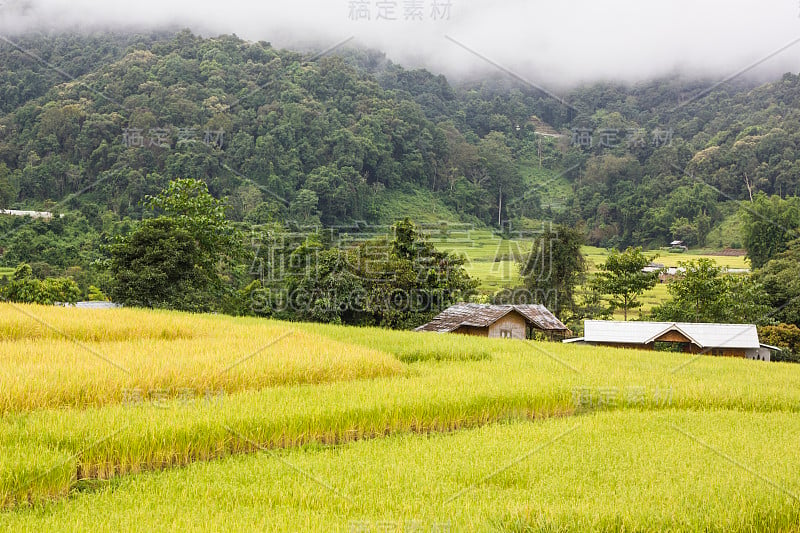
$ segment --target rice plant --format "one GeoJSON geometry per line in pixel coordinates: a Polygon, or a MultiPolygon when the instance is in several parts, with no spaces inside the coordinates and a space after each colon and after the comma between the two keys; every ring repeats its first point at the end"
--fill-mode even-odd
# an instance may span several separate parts
{"type": "Polygon", "coordinates": [[[500,423],[450,434],[422,435],[408,434],[335,446],[297,448],[279,452],[269,451],[193,464],[187,468],[127,477],[74,492],[69,499],[0,514],[0,528],[14,530],[63,531],[242,530],[297,531],[556,531],[573,532],[596,531],[796,531],[800,518],[797,440],[800,422],[796,415],[785,413],[744,413],[737,411],[694,411],[666,410],[653,413],[628,410],[533,422],[500,423]]]}
{"type": "MultiPolygon", "coordinates": [[[[432,435],[521,420],[582,419],[599,412],[640,414],[644,419],[672,409],[688,414],[710,410],[796,416],[800,409],[800,368],[792,365],[686,355],[381,330],[117,309],[110,314],[84,314],[78,310],[30,307],[24,310],[55,327],[4,326],[15,333],[0,343],[0,449],[6,452],[0,465],[0,506],[15,507],[45,501],[100,482],[243,454],[343,444],[411,434],[432,435]],[[161,335],[165,323],[169,331],[183,331],[179,337],[161,335]],[[85,340],[77,342],[62,337],[67,330],[85,340]]],[[[498,517],[503,527],[550,527],[526,517],[529,509],[518,507],[498,517]]],[[[19,319],[17,308],[6,308],[7,325],[19,319]]]]}

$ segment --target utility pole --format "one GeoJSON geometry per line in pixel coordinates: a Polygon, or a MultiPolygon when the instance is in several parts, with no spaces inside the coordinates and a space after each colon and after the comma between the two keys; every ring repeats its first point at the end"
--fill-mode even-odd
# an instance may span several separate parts
{"type": "Polygon", "coordinates": [[[539,166],[541,169],[542,165],[542,141],[541,136],[542,135],[538,136],[538,150],[539,166]]]}
{"type": "Polygon", "coordinates": [[[746,172],[744,174],[746,187],[747,187],[751,203],[753,202],[753,195],[752,186],[748,176],[746,172]]]}
{"type": "Polygon", "coordinates": [[[498,219],[498,225],[502,230],[502,186],[500,186],[499,195],[498,219]]]}

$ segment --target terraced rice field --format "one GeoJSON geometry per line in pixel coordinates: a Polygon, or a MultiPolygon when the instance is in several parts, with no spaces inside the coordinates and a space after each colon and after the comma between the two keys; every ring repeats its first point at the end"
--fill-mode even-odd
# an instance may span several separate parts
{"type": "Polygon", "coordinates": [[[538,421],[501,423],[450,434],[407,434],[331,447],[314,446],[277,452],[269,451],[193,464],[186,468],[124,477],[110,482],[87,483],[69,499],[46,506],[18,510],[6,521],[9,527],[25,529],[83,529],[77,524],[90,523],[99,531],[163,529],[234,531],[664,531],[796,531],[800,514],[795,496],[800,489],[796,468],[797,417],[781,413],[749,414],[727,411],[708,413],[669,411],[655,413],[627,412],[538,421]],[[768,432],[773,443],[768,451],[755,439],[741,440],[741,425],[768,432]],[[728,460],[745,456],[748,469],[770,473],[764,480],[728,460]]]}
{"type": "Polygon", "coordinates": [[[469,229],[461,231],[450,231],[445,239],[439,234],[434,233],[432,240],[437,248],[457,254],[466,258],[465,268],[471,276],[480,282],[479,289],[486,292],[495,292],[504,288],[516,286],[521,283],[517,263],[518,259],[524,257],[530,250],[530,242],[522,240],[510,239],[503,239],[488,230],[469,229]]]}
{"type": "MultiPolygon", "coordinates": [[[[461,232],[454,232],[446,239],[435,239],[438,248],[462,255],[467,259],[465,267],[470,275],[479,281],[479,291],[488,294],[493,294],[504,289],[518,287],[523,283],[519,274],[517,258],[524,257],[530,250],[530,243],[522,240],[504,239],[488,231],[472,230],[461,232]]],[[[721,266],[734,269],[749,269],[749,263],[744,256],[724,256],[712,251],[693,251],[683,254],[677,254],[655,251],[647,253],[657,256],[656,262],[663,264],[667,267],[677,267],[679,262],[703,258],[711,259],[721,266]]],[[[641,296],[642,307],[629,313],[629,318],[638,318],[641,313],[646,313],[669,298],[666,284],[660,284],[645,293],[641,296]]],[[[608,258],[608,251],[601,248],[584,246],[583,253],[588,262],[590,272],[594,272],[608,258]]],[[[623,313],[620,309],[613,318],[623,320],[623,313]]]]}
{"type": "Polygon", "coordinates": [[[799,531],[800,455],[800,366],[679,354],[654,353],[542,343],[133,310],[100,311],[0,305],[0,504],[0,530],[60,531],[163,530],[378,531],[653,531],[799,531]]]}
{"type": "MultiPolygon", "coordinates": [[[[520,285],[522,281],[518,269],[518,259],[526,256],[530,251],[530,241],[523,239],[504,239],[489,230],[463,229],[448,231],[446,238],[436,231],[432,232],[432,240],[437,248],[457,254],[466,258],[465,268],[471,276],[479,281],[479,290],[489,293],[520,285]]],[[[692,250],[683,254],[669,253],[665,251],[649,251],[648,255],[657,255],[656,262],[663,264],[667,267],[677,267],[679,262],[703,258],[710,258],[723,267],[735,269],[749,269],[749,263],[745,256],[727,256],[711,250],[692,250]]],[[[608,250],[601,248],[584,246],[583,253],[589,264],[590,272],[595,271],[608,258],[608,250]]],[[[658,301],[662,296],[657,289],[645,297],[646,303],[645,309],[649,309],[651,300],[658,301]]]]}
{"type": "MultiPolygon", "coordinates": [[[[684,253],[670,253],[666,251],[653,250],[655,251],[646,251],[646,255],[652,255],[656,256],[655,262],[662,264],[666,267],[677,267],[679,262],[695,260],[701,258],[707,258],[716,262],[719,266],[734,269],[750,269],[749,260],[743,255],[724,255],[720,252],[709,250],[690,250],[684,253]]],[[[609,254],[608,250],[595,247],[583,246],[583,253],[590,263],[590,266],[596,268],[605,261],[609,254]]]]}

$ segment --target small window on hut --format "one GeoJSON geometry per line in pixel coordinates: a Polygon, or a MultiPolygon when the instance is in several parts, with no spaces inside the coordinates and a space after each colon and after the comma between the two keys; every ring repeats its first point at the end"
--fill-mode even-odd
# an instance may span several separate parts
{"type": "Polygon", "coordinates": [[[501,332],[501,338],[512,338],[512,330],[508,329],[502,329],[501,332]]]}

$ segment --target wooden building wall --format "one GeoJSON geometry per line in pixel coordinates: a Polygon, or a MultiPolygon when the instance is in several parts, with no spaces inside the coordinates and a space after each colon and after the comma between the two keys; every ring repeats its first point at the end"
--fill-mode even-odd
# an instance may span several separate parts
{"type": "Polygon", "coordinates": [[[510,338],[526,340],[526,330],[527,322],[522,316],[515,312],[510,312],[489,327],[488,336],[491,338],[499,338],[504,337],[503,332],[505,331],[510,334],[510,338]]]}

